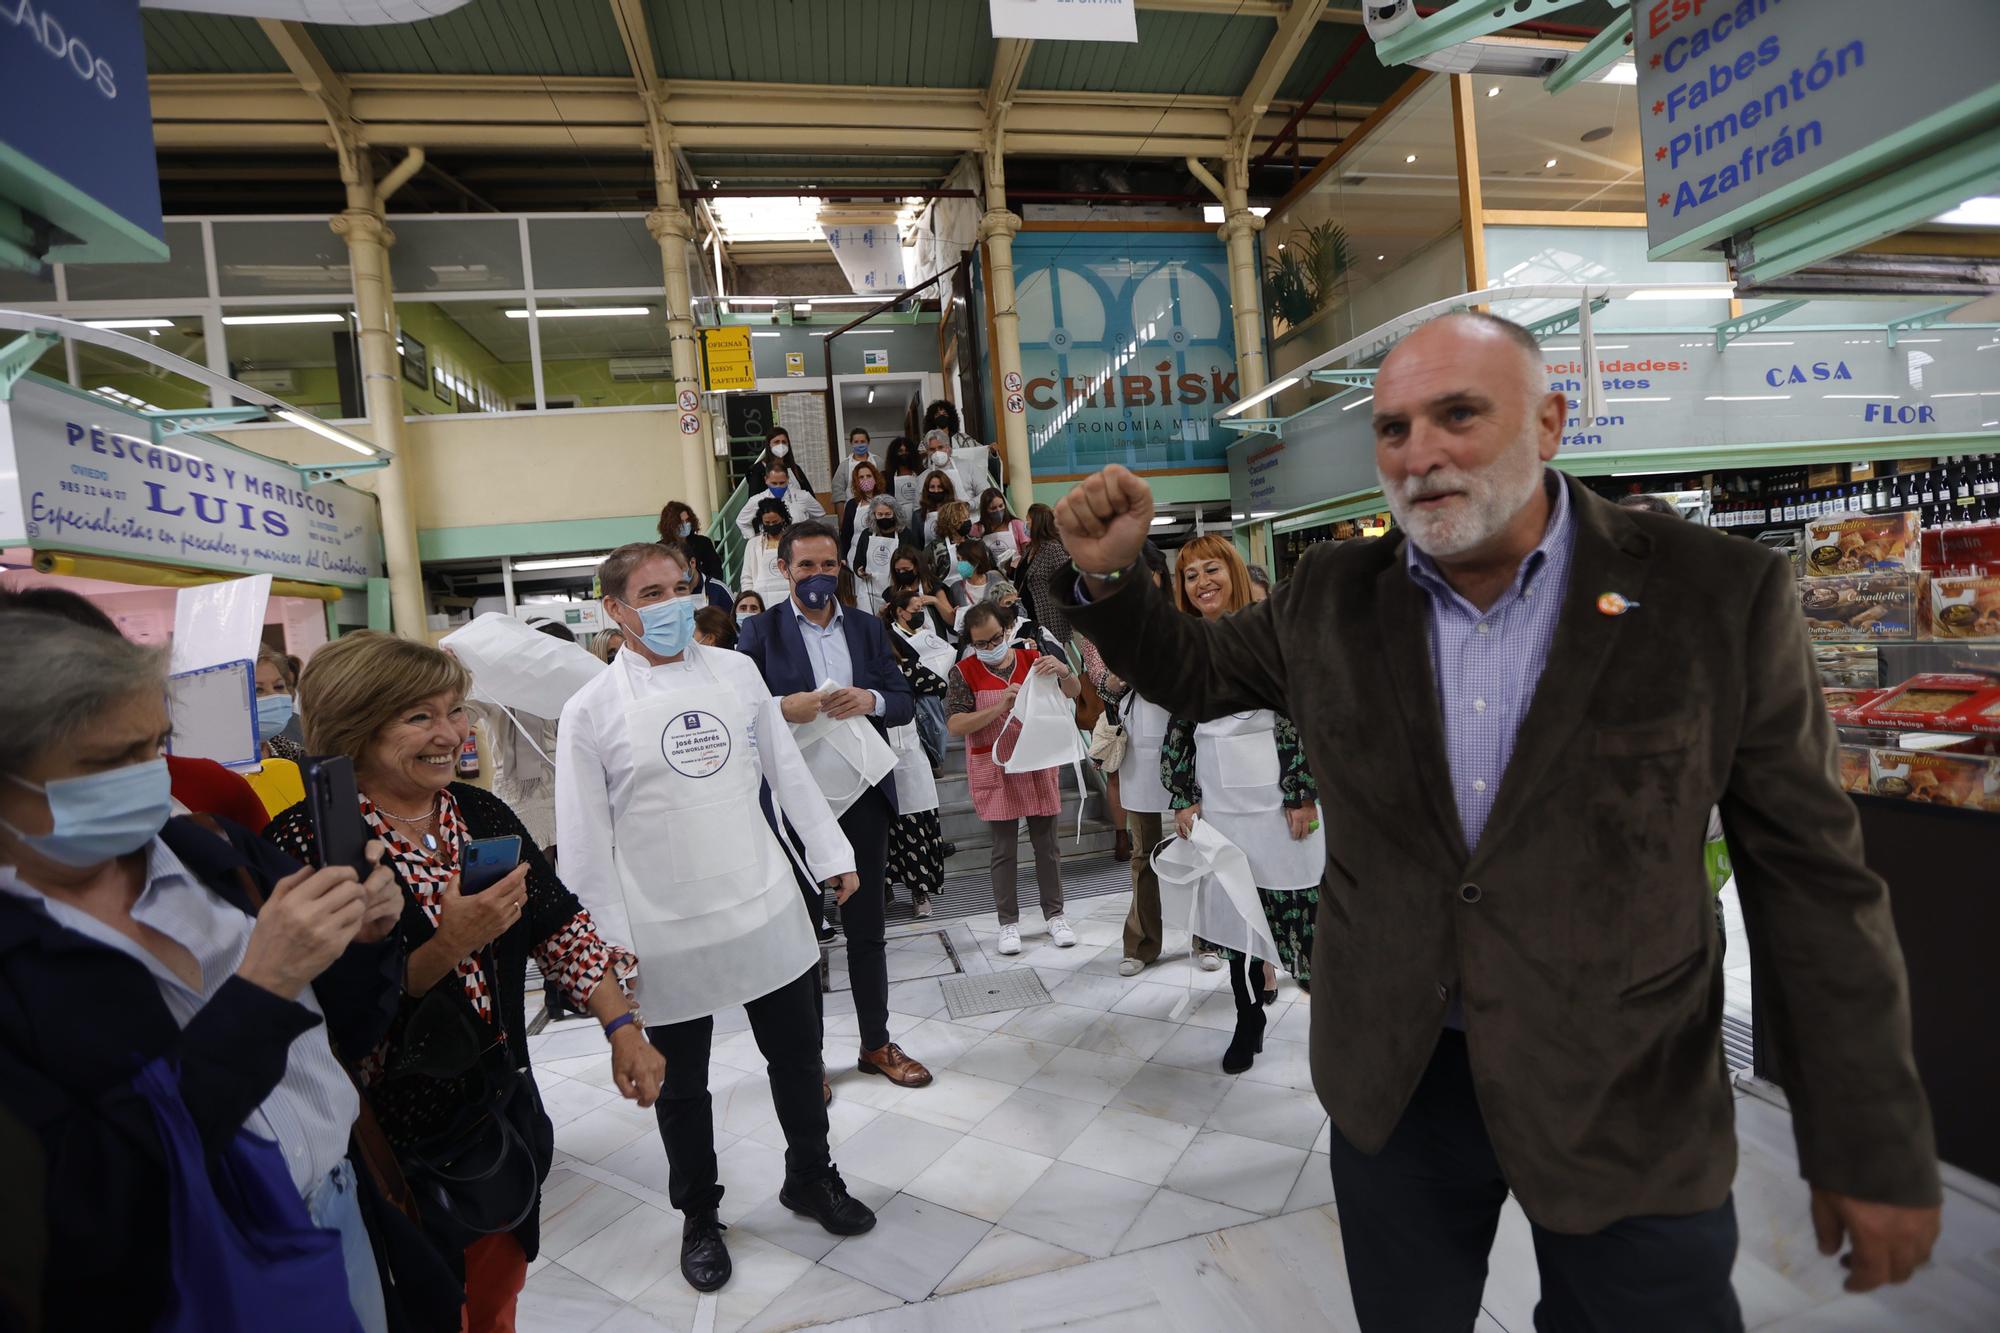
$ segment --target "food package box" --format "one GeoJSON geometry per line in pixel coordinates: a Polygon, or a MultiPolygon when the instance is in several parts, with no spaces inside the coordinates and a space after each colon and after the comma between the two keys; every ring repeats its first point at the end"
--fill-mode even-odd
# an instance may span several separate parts
{"type": "Polygon", "coordinates": [[[1915,639],[1919,574],[1903,571],[1890,573],[1809,578],[1800,580],[1801,601],[1811,639],[1819,640],[1873,639],[1878,640],[1911,640],[1915,639]]]}
{"type": "Polygon", "coordinates": [[[1829,687],[1822,690],[1823,698],[1835,724],[1856,725],[1860,723],[1859,710],[1883,694],[1884,690],[1841,687],[1829,687]]]}
{"type": "Polygon", "coordinates": [[[1979,570],[2000,575],[2000,521],[1976,524],[1957,524],[1925,530],[1922,535],[1922,564],[1925,569],[1947,573],[1979,570]]]}
{"type": "Polygon", "coordinates": [[[1840,783],[1844,791],[1865,793],[1872,789],[1871,748],[1866,746],[1842,744],[1838,748],[1838,770],[1840,783]]]}
{"type": "Polygon", "coordinates": [[[1938,639],[2000,641],[2000,572],[1982,576],[1960,576],[1933,575],[1928,578],[1928,624],[1931,637],[1938,639]]]}
{"type": "Polygon", "coordinates": [[[1914,751],[1880,748],[1870,751],[1870,790],[1876,795],[1961,808],[2000,812],[2000,758],[1948,751],[1914,751]]]}
{"type": "Polygon", "coordinates": [[[1980,674],[1920,673],[1853,710],[1858,724],[1908,730],[2000,733],[2000,681],[1980,674]]]}
{"type": "Polygon", "coordinates": [[[1881,683],[1879,650],[1873,644],[1820,644],[1814,650],[1816,667],[1822,686],[1828,688],[1877,688],[1881,683]]]}
{"type": "Polygon", "coordinates": [[[1824,518],[1808,522],[1803,529],[1803,574],[1811,578],[1918,569],[1920,553],[1919,516],[1913,510],[1892,513],[1824,518]]]}

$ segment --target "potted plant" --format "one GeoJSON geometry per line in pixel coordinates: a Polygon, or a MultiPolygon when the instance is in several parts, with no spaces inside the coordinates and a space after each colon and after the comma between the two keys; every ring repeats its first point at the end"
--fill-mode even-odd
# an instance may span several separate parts
{"type": "Polygon", "coordinates": [[[1293,230],[1275,253],[1266,256],[1264,272],[1264,295],[1267,309],[1289,327],[1296,327],[1331,304],[1351,263],[1350,246],[1343,228],[1331,221],[1293,230]]]}

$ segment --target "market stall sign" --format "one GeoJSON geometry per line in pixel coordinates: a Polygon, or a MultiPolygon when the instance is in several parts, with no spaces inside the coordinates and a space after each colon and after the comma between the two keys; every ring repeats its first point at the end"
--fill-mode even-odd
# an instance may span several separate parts
{"type": "Polygon", "coordinates": [[[1957,139],[2000,114],[2000,97],[1988,62],[1972,54],[2000,50],[2000,7],[1991,0],[1928,0],[1918,11],[1873,0],[1815,0],[1810,4],[1773,0],[1634,0],[1634,42],[1651,258],[1689,258],[1778,215],[1830,198],[1863,177],[1906,163],[1925,149],[1957,139]]]}
{"type": "Polygon", "coordinates": [[[335,482],[303,487],[295,470],[200,434],[182,434],[155,446],[147,419],[107,401],[31,375],[17,382],[0,432],[0,544],[114,557],[232,573],[269,573],[283,579],[361,589],[382,570],[378,516],[372,496],[335,482]]]}
{"type": "MultiPolygon", "coordinates": [[[[1562,456],[1629,456],[1635,453],[1850,441],[1911,442],[1884,446],[1883,457],[1925,454],[1927,437],[1993,432],[2000,424],[2000,381],[1993,364],[2000,355],[2000,330],[1935,326],[1891,349],[1880,328],[1813,332],[1786,329],[1784,339],[1749,338],[1718,352],[1711,334],[1606,332],[1597,344],[1604,415],[1587,420],[1580,416],[1586,369],[1573,331],[1543,344],[1546,387],[1567,396],[1570,409],[1559,450],[1562,456]]],[[[1232,507],[1240,513],[1285,512],[1323,499],[1361,493],[1375,488],[1373,425],[1367,410],[1346,410],[1362,391],[1287,424],[1282,439],[1252,435],[1229,449],[1232,507]]]]}
{"type": "Polygon", "coordinates": [[[704,358],[707,389],[714,392],[754,390],[756,381],[751,348],[751,330],[746,326],[703,328],[704,358]]]}

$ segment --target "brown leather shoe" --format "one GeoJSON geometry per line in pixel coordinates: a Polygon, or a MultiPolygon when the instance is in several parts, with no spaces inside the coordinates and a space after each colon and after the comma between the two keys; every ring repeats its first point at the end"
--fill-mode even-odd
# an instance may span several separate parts
{"type": "Polygon", "coordinates": [[[914,1088],[928,1086],[932,1081],[932,1075],[925,1066],[906,1055],[895,1042],[891,1042],[876,1050],[861,1050],[856,1067],[862,1072],[881,1075],[901,1086],[914,1088]]]}
{"type": "Polygon", "coordinates": [[[823,1085],[823,1105],[830,1106],[833,1096],[830,1084],[830,1079],[823,1073],[822,1083],[823,1085]]]}
{"type": "Polygon", "coordinates": [[[1118,862],[1129,862],[1134,854],[1132,841],[1129,833],[1124,827],[1115,831],[1114,844],[1114,859],[1118,862]]]}

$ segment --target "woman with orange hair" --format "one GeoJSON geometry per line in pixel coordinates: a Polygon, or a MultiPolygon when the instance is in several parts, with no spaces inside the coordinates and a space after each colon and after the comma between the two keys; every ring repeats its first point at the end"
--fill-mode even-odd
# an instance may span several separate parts
{"type": "MultiPolygon", "coordinates": [[[[1325,855],[1316,802],[1316,790],[1292,719],[1271,710],[1257,710],[1200,722],[1179,715],[1170,719],[1161,749],[1161,772],[1183,837],[1199,817],[1244,852],[1282,962],[1303,987],[1309,983],[1313,925],[1325,855]]],[[[1174,583],[1176,603],[1184,613],[1214,620],[1250,605],[1251,582],[1244,562],[1229,540],[1212,534],[1197,537],[1179,550],[1174,583]]],[[[1262,1046],[1266,1007],[1275,1000],[1276,987],[1267,962],[1256,962],[1226,950],[1237,1013],[1236,1031],[1221,1061],[1225,1073],[1236,1074],[1250,1067],[1262,1046]]]]}

